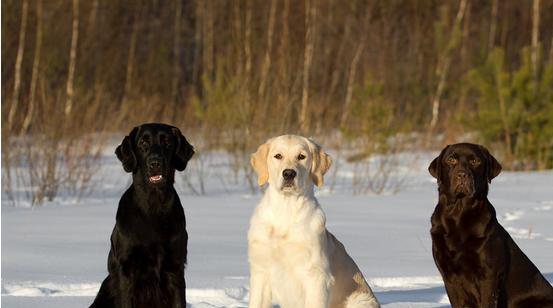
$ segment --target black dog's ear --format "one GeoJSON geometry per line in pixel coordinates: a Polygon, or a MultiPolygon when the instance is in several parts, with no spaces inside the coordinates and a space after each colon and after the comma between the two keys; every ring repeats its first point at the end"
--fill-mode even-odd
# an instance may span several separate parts
{"type": "Polygon", "coordinates": [[[183,171],[186,167],[188,162],[194,154],[194,150],[193,146],[189,143],[178,128],[174,127],[171,129],[176,140],[176,145],[175,154],[173,158],[173,164],[176,170],[183,171]]]}
{"type": "Polygon", "coordinates": [[[135,127],[128,136],[125,137],[120,145],[116,148],[115,153],[118,159],[122,162],[124,170],[127,172],[133,172],[136,168],[137,164],[137,160],[134,151],[133,143],[135,138],[138,131],[138,127],[135,127]]]}
{"type": "Polygon", "coordinates": [[[485,158],[486,162],[486,174],[488,183],[491,183],[491,180],[501,173],[502,167],[495,157],[491,155],[487,148],[481,145],[479,146],[485,158]]]}
{"type": "Polygon", "coordinates": [[[431,175],[438,180],[439,184],[441,180],[441,173],[442,159],[445,152],[449,146],[448,144],[441,152],[438,157],[437,157],[433,160],[429,166],[428,170],[431,175]]]}

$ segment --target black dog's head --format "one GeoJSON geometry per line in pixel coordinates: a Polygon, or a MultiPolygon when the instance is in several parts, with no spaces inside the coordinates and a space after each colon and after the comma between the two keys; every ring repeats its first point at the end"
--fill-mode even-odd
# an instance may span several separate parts
{"type": "Polygon", "coordinates": [[[178,128],[164,124],[152,123],[136,126],[117,148],[115,152],[118,158],[122,163],[125,171],[133,173],[134,182],[139,181],[146,184],[154,186],[169,185],[173,185],[175,169],[182,172],[186,167],[187,163],[194,153],[194,149],[187,141],[178,128]]]}
{"type": "Polygon", "coordinates": [[[480,199],[486,197],[488,192],[488,184],[501,172],[501,166],[485,147],[480,145],[467,143],[452,144],[443,149],[439,156],[432,161],[429,167],[430,174],[438,180],[440,194],[445,194],[450,201],[467,197],[480,199]]]}

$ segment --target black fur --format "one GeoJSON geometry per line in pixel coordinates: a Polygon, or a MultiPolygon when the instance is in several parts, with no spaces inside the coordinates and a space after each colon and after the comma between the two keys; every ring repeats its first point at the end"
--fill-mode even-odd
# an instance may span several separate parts
{"type": "Polygon", "coordinates": [[[500,173],[501,167],[497,161],[483,146],[465,143],[447,146],[435,160],[430,164],[429,171],[439,182],[439,200],[431,219],[432,226],[431,230],[434,260],[442,276],[452,307],[553,307],[553,289],[536,267],[520,249],[497,220],[494,208],[487,199],[488,185],[494,177],[500,173]]]}
{"type": "Polygon", "coordinates": [[[116,223],[111,236],[111,247],[108,257],[108,270],[109,274],[102,284],[95,300],[90,307],[100,308],[109,307],[140,308],[144,307],[153,308],[160,307],[186,308],[186,303],[184,271],[186,262],[188,238],[184,213],[178,196],[173,186],[175,170],[183,171],[194,152],[193,148],[177,128],[162,124],[145,124],[133,129],[116,150],[116,154],[126,172],[132,172],[133,183],[123,195],[119,203],[116,218],[116,223]]]}

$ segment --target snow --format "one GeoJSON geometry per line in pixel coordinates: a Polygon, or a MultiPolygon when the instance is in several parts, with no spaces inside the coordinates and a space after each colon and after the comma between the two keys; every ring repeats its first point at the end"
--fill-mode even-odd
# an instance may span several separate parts
{"type": "MultiPolygon", "coordinates": [[[[4,307],[85,307],[90,304],[106,274],[106,266],[110,235],[113,227],[118,199],[130,183],[130,176],[123,171],[110,148],[100,162],[100,170],[95,177],[97,188],[93,193],[78,200],[64,194],[53,203],[30,209],[23,200],[14,208],[2,194],[2,303],[4,307]]],[[[354,165],[336,158],[339,169],[329,170],[325,186],[316,193],[327,215],[327,228],[336,235],[359,266],[384,307],[448,307],[449,303],[442,282],[431,256],[430,217],[437,200],[436,182],[425,170],[435,153],[405,153],[400,155],[392,179],[402,186],[395,195],[391,189],[380,195],[354,195],[351,186],[356,174],[354,165]]],[[[224,153],[213,152],[191,162],[183,175],[178,175],[176,185],[186,214],[189,237],[189,261],[186,273],[188,301],[192,308],[215,307],[247,307],[248,291],[248,272],[246,236],[250,215],[261,194],[251,192],[241,176],[234,177],[230,167],[232,159],[224,153]],[[198,191],[200,174],[205,178],[206,196],[193,195],[190,186],[198,191]]],[[[504,172],[492,181],[490,200],[497,210],[498,218],[522,249],[545,275],[549,281],[553,281],[553,171],[520,173],[504,172]]]]}

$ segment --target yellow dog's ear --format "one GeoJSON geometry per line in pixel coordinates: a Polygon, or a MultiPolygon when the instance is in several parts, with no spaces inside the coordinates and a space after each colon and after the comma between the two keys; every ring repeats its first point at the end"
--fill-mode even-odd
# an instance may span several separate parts
{"type": "Polygon", "coordinates": [[[308,139],[309,146],[311,150],[312,154],[312,158],[311,175],[313,182],[317,187],[321,187],[324,182],[323,177],[330,167],[332,163],[332,159],[319,145],[312,141],[313,140],[308,139]]]}
{"type": "Polygon", "coordinates": [[[261,186],[265,184],[268,180],[269,176],[267,162],[267,158],[270,146],[271,139],[265,143],[259,146],[256,152],[251,155],[250,162],[253,168],[258,176],[258,185],[261,186]]]}

